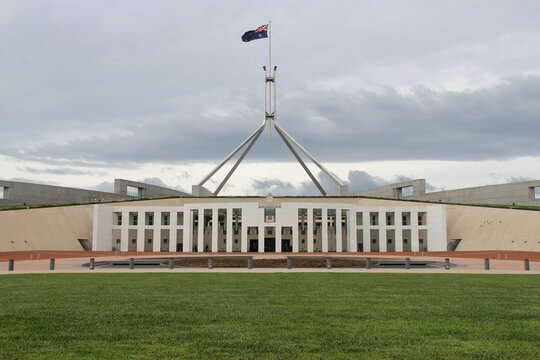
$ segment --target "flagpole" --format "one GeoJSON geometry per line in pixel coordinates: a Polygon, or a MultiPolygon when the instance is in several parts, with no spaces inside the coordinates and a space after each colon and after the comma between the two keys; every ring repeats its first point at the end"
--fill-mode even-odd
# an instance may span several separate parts
{"type": "Polygon", "coordinates": [[[271,64],[271,21],[269,21],[269,69],[270,73],[272,71],[271,64]]]}

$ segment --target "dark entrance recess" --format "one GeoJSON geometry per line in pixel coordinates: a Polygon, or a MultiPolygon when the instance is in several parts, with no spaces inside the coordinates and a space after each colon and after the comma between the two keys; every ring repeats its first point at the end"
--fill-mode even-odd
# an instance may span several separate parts
{"type": "Polygon", "coordinates": [[[90,243],[88,239],[78,239],[78,240],[80,244],[83,248],[84,251],[92,251],[90,243]]]}
{"type": "Polygon", "coordinates": [[[289,238],[285,240],[282,240],[282,252],[292,252],[292,249],[289,238]]]}
{"type": "Polygon", "coordinates": [[[258,240],[256,239],[251,239],[250,242],[249,252],[258,252],[258,240]]]}
{"type": "Polygon", "coordinates": [[[274,252],[276,251],[275,242],[275,238],[265,238],[265,252],[274,252]]]}
{"type": "Polygon", "coordinates": [[[177,252],[182,252],[183,250],[183,244],[177,244],[176,249],[177,252]]]}

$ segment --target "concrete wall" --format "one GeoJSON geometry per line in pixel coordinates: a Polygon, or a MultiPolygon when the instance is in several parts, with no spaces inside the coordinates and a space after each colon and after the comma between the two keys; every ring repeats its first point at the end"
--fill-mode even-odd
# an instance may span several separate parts
{"type": "Polygon", "coordinates": [[[397,199],[401,198],[405,198],[409,199],[413,196],[419,196],[425,194],[426,185],[425,184],[425,179],[416,179],[412,180],[396,183],[374,188],[362,191],[354,194],[354,195],[361,196],[377,197],[397,199]],[[409,187],[412,186],[412,196],[405,197],[401,196],[401,189],[409,187]]]}
{"type": "Polygon", "coordinates": [[[4,187],[4,198],[0,200],[0,206],[22,205],[55,204],[87,203],[105,201],[109,201],[126,199],[127,196],[122,197],[115,194],[111,193],[73,188],[30,183],[0,180],[0,187],[4,187]]]}
{"type": "Polygon", "coordinates": [[[126,197],[134,197],[126,192],[128,186],[138,189],[138,193],[140,198],[154,198],[174,196],[185,197],[190,197],[191,195],[187,193],[159,186],[143,183],[128,180],[124,179],[115,179],[114,189],[115,193],[121,196],[126,197]]]}
{"type": "Polygon", "coordinates": [[[116,201],[140,198],[160,198],[173,196],[188,197],[192,195],[183,192],[153,185],[121,179],[115,179],[115,193],[97,191],[49,185],[0,180],[0,187],[3,188],[3,198],[0,198],[0,206],[27,205],[49,205],[66,204],[89,203],[95,203],[111,201],[116,201]],[[132,196],[127,193],[127,186],[131,186],[137,188],[139,192],[139,196],[132,196]]]}
{"type": "Polygon", "coordinates": [[[428,193],[411,197],[411,199],[427,201],[439,201],[449,203],[484,204],[525,205],[536,206],[540,206],[540,198],[535,199],[533,187],[540,187],[540,179],[534,181],[530,181],[475,187],[443,191],[428,193]]]}
{"type": "Polygon", "coordinates": [[[540,206],[540,198],[535,198],[534,187],[540,187],[540,180],[509,183],[457,189],[426,193],[424,179],[417,179],[383,186],[359,192],[353,195],[363,196],[382,197],[382,198],[415,200],[435,202],[466,204],[489,204],[512,205],[540,206]],[[413,195],[406,197],[400,197],[400,189],[408,186],[413,186],[413,195]]]}

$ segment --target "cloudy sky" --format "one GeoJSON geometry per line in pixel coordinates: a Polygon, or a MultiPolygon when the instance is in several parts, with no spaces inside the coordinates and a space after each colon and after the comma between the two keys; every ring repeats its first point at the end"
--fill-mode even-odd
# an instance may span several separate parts
{"type": "MultiPolygon", "coordinates": [[[[272,63],[278,66],[278,123],[355,191],[409,178],[426,178],[431,190],[540,179],[540,1],[352,1],[180,1],[96,0],[90,1],[0,0],[0,178],[112,191],[114,177],[145,181],[188,191],[259,125],[263,118],[263,65],[269,60],[267,39],[244,43],[239,38],[246,31],[272,20],[272,63]]],[[[316,194],[316,190],[275,133],[264,134],[224,189],[222,195],[267,194],[284,195],[316,194]]],[[[214,189],[226,172],[221,171],[207,187],[214,189]]],[[[326,179],[321,178],[323,185],[332,187],[326,179]]]]}

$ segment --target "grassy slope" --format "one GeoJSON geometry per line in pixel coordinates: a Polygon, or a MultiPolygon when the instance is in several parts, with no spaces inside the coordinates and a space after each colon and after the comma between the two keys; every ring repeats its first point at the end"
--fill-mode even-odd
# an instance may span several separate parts
{"type": "Polygon", "coordinates": [[[75,358],[134,359],[159,358],[230,358],[247,359],[264,358],[305,359],[352,358],[446,359],[455,358],[540,358],[540,277],[534,275],[382,274],[81,274],[18,275],[0,276],[0,359],[48,358],[53,359],[75,358]]]}

